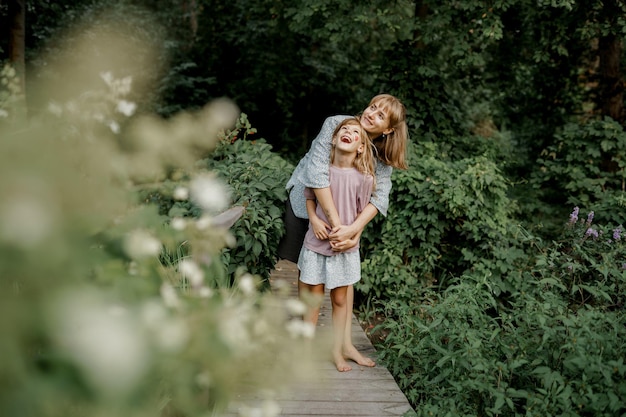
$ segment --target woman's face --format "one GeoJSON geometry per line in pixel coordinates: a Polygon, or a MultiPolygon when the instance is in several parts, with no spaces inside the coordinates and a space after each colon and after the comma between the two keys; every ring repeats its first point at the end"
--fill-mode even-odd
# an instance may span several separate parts
{"type": "Polygon", "coordinates": [[[390,123],[389,116],[377,103],[373,103],[364,110],[360,119],[361,126],[368,132],[370,138],[375,138],[383,134],[389,134],[392,130],[389,126],[390,123]]]}

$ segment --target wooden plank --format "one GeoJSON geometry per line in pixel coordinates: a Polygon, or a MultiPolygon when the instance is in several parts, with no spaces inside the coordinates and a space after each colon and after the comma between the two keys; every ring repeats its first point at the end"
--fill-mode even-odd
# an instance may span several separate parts
{"type": "MultiPolygon", "coordinates": [[[[314,361],[316,371],[310,379],[299,381],[289,387],[270,394],[266,393],[242,392],[229,406],[223,417],[236,417],[247,414],[243,410],[256,407],[260,409],[266,400],[270,399],[280,406],[280,416],[293,417],[322,416],[326,417],[343,416],[377,417],[390,416],[402,416],[413,410],[387,369],[379,364],[372,368],[363,367],[351,362],[353,369],[348,372],[338,372],[331,359],[330,354],[332,325],[331,320],[331,307],[328,292],[321,309],[316,336],[312,346],[313,351],[329,353],[314,361]]],[[[273,289],[288,297],[297,297],[297,280],[298,272],[296,264],[286,261],[280,261],[271,275],[270,281],[273,289]]],[[[355,346],[365,355],[376,358],[376,352],[354,315],[352,315],[352,336],[355,346]]]]}

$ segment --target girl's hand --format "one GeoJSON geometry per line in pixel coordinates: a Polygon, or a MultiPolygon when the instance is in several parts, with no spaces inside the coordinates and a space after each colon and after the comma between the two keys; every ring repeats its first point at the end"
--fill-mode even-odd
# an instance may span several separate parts
{"type": "Polygon", "coordinates": [[[331,227],[317,216],[310,217],[310,221],[314,234],[318,240],[326,240],[330,237],[328,233],[331,229],[331,227]]]}

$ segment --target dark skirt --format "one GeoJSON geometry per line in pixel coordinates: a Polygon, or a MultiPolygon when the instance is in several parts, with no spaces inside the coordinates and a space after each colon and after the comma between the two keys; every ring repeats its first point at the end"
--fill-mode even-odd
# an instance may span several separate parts
{"type": "Polygon", "coordinates": [[[309,223],[308,219],[304,219],[296,217],[291,206],[289,198],[287,198],[284,219],[285,233],[279,242],[278,251],[279,258],[288,260],[294,263],[297,263],[306,233],[308,229],[309,223]]]}

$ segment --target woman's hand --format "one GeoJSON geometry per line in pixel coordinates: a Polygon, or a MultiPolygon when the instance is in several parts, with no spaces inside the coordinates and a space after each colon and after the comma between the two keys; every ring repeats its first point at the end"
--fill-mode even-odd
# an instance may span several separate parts
{"type": "Polygon", "coordinates": [[[336,252],[343,252],[348,250],[352,248],[357,245],[358,241],[359,241],[358,238],[350,238],[352,239],[348,239],[341,241],[332,241],[330,242],[332,250],[336,252]]]}
{"type": "Polygon", "coordinates": [[[329,239],[333,242],[342,242],[353,238],[362,231],[357,229],[354,224],[350,225],[340,225],[336,227],[332,228],[332,229],[329,235],[329,239]]]}

